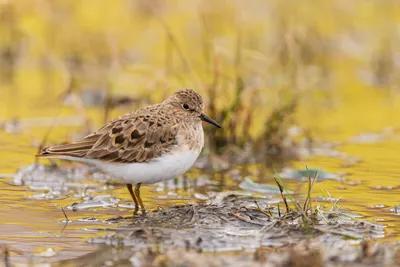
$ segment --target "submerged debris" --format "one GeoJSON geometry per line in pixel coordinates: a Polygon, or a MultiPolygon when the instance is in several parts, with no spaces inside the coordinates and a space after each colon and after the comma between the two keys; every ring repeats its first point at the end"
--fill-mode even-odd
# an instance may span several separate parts
{"type": "Polygon", "coordinates": [[[67,209],[75,211],[80,210],[91,208],[95,208],[104,207],[102,208],[109,207],[114,207],[118,204],[119,200],[110,196],[95,196],[93,197],[85,197],[83,202],[78,203],[74,203],[71,205],[67,207],[67,209]]]}
{"type": "Polygon", "coordinates": [[[266,184],[260,184],[255,182],[248,177],[246,177],[243,182],[242,181],[239,185],[239,188],[249,191],[261,193],[275,194],[279,194],[280,192],[279,188],[276,185],[274,186],[266,184]]]}
{"type": "Polygon", "coordinates": [[[335,174],[327,172],[322,170],[314,169],[306,169],[296,170],[288,168],[284,168],[282,172],[279,173],[280,177],[287,179],[306,180],[309,178],[307,177],[313,177],[318,176],[318,180],[336,180],[340,179],[340,175],[335,174]]]}
{"type": "Polygon", "coordinates": [[[337,242],[343,238],[359,240],[366,238],[375,238],[384,236],[383,226],[357,220],[343,213],[337,212],[328,212],[324,214],[316,214],[312,216],[313,224],[304,224],[301,216],[293,213],[280,216],[277,207],[271,207],[265,199],[258,199],[244,196],[228,195],[218,203],[210,204],[195,204],[173,207],[166,210],[158,210],[149,213],[145,216],[116,220],[120,227],[108,230],[116,232],[107,236],[91,239],[90,243],[132,246],[135,250],[155,247],[161,244],[169,246],[189,247],[199,251],[240,251],[244,249],[255,249],[259,247],[280,247],[297,243],[307,237],[318,238],[322,245],[337,242]]]}
{"type": "Polygon", "coordinates": [[[394,212],[395,215],[400,215],[400,205],[397,205],[393,208],[389,210],[393,212],[394,212]]]}

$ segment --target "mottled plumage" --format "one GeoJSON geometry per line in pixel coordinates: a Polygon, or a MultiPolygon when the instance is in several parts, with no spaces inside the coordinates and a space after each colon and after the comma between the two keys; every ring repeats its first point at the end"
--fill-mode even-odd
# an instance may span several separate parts
{"type": "Polygon", "coordinates": [[[220,128],[219,124],[203,113],[204,105],[201,96],[193,90],[185,89],[176,92],[161,103],[140,109],[120,117],[110,122],[95,132],[78,141],[67,144],[57,145],[44,148],[39,156],[44,157],[60,158],[82,162],[95,165],[113,175],[119,175],[121,180],[128,184],[128,190],[131,184],[151,183],[173,178],[190,168],[200,153],[204,143],[202,121],[206,121],[220,128]]]}

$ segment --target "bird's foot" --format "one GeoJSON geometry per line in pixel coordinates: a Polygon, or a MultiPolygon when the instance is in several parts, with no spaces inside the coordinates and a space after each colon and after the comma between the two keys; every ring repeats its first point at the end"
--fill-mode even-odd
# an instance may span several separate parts
{"type": "Polygon", "coordinates": [[[145,209],[141,209],[139,212],[139,209],[135,209],[135,211],[133,213],[134,218],[136,216],[146,216],[147,212],[148,213],[145,209]]]}

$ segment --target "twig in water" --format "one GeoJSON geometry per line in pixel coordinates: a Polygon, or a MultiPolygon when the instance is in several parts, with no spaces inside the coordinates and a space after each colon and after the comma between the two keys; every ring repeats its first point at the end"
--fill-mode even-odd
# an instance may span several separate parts
{"type": "Polygon", "coordinates": [[[70,221],[67,216],[65,211],[64,210],[62,206],[61,209],[63,213],[66,220],[66,222],[61,232],[62,234],[63,232],[67,226],[70,221]]]}
{"type": "Polygon", "coordinates": [[[66,220],[68,223],[69,220],[63,208],[61,206],[61,209],[66,220]]]}
{"type": "Polygon", "coordinates": [[[260,208],[260,207],[257,201],[254,201],[257,207],[258,211],[259,211],[265,215],[265,216],[270,217],[271,215],[266,212],[260,208]]]}

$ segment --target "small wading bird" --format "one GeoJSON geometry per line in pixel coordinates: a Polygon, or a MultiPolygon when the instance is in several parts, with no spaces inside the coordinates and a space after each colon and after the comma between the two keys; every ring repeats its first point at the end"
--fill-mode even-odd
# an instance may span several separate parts
{"type": "Polygon", "coordinates": [[[218,123],[203,113],[204,106],[202,98],[199,94],[190,89],[184,89],[176,92],[161,103],[143,108],[120,117],[108,123],[95,132],[78,141],[67,144],[55,145],[43,149],[37,157],[58,158],[93,165],[101,170],[126,183],[131,196],[135,204],[134,214],[138,214],[139,205],[143,214],[145,214],[145,208],[140,195],[140,184],[150,184],[174,178],[186,172],[194,163],[198,157],[204,145],[204,135],[202,125],[202,121],[208,122],[221,129],[218,123]],[[134,191],[132,185],[136,185],[134,191]]]}

